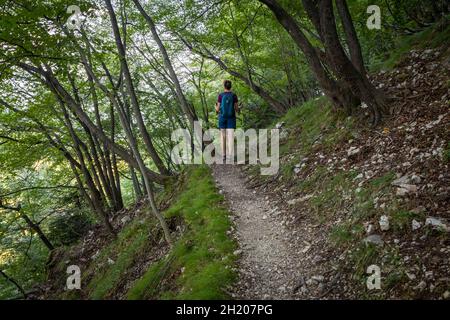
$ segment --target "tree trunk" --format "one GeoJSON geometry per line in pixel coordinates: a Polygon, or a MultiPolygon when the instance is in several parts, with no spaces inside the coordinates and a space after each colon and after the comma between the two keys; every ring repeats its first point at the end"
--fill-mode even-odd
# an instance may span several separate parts
{"type": "Polygon", "coordinates": [[[139,182],[138,178],[133,168],[130,167],[130,173],[133,185],[133,189],[135,194],[136,200],[139,200],[143,195],[139,182]]]}
{"type": "Polygon", "coordinates": [[[23,288],[20,286],[16,280],[8,275],[2,270],[0,268],[0,275],[4,277],[7,281],[11,282],[19,291],[23,296],[25,300],[27,296],[27,295],[23,288]]]}
{"type": "Polygon", "coordinates": [[[144,18],[148,25],[152,34],[153,38],[157,44],[163,58],[164,64],[169,73],[171,79],[175,86],[176,95],[183,110],[190,123],[190,124],[193,129],[194,121],[198,120],[195,109],[191,108],[187,101],[182,89],[178,78],[171,62],[170,58],[164,45],[159,36],[152,18],[144,9],[138,0],[133,0],[134,3],[138,10],[144,18]]]}
{"type": "Polygon", "coordinates": [[[126,59],[126,53],[121,38],[116,16],[110,0],[105,0],[106,5],[108,10],[111,22],[117,48],[126,86],[131,102],[131,104],[134,110],[135,116],[139,130],[143,138],[146,147],[151,157],[161,174],[168,175],[169,173],[154,147],[150,136],[145,126],[136,94],[126,59]]]}
{"type": "MultiPolygon", "coordinates": [[[[348,104],[357,105],[359,101],[357,97],[353,96],[351,92],[340,86],[337,82],[330,78],[316,50],[301,30],[293,17],[281,7],[276,0],[258,0],[264,4],[272,11],[279,22],[290,35],[299,48],[305,55],[307,61],[320,86],[324,92],[330,99],[334,105],[340,108],[346,108],[348,104]]],[[[313,24],[318,23],[313,18],[313,24]]],[[[320,27],[317,32],[321,33],[320,27]]]]}
{"type": "Polygon", "coordinates": [[[381,118],[382,97],[377,93],[375,88],[370,82],[365,75],[360,74],[346,55],[344,50],[339,41],[335,23],[335,18],[333,12],[333,6],[331,0],[320,0],[319,8],[321,28],[326,54],[332,65],[333,69],[339,77],[345,81],[355,96],[356,96],[366,103],[371,109],[373,113],[372,125],[376,125],[380,122],[381,118]]]}
{"type": "Polygon", "coordinates": [[[336,4],[342,23],[343,27],[346,37],[346,41],[348,46],[351,59],[352,62],[355,67],[362,75],[366,75],[366,70],[364,64],[361,48],[357,35],[346,0],[335,0],[336,4]]]}
{"type": "MultiPolygon", "coordinates": [[[[45,78],[45,83],[49,88],[57,97],[61,97],[67,104],[67,105],[88,128],[92,132],[113,152],[122,158],[126,162],[136,169],[140,168],[136,160],[128,151],[121,146],[113,142],[110,138],[106,136],[104,132],[94,124],[90,118],[74,100],[57,79],[50,70],[47,71],[39,67],[32,66],[22,63],[17,63],[17,66],[34,75],[38,74],[45,78]]],[[[147,168],[146,169],[146,173],[152,181],[162,184],[166,182],[169,177],[165,175],[159,174],[147,168]]]]}
{"type": "Polygon", "coordinates": [[[65,108],[62,104],[62,109],[66,123],[73,141],[74,141],[74,149],[76,150],[81,166],[81,171],[82,173],[91,195],[92,202],[96,212],[100,215],[100,217],[103,221],[106,228],[112,235],[116,235],[116,234],[108,218],[108,214],[104,209],[104,204],[101,193],[96,187],[93,179],[91,174],[85,164],[84,157],[79,145],[79,139],[76,134],[72,125],[68,114],[65,108]]]}
{"type": "Polygon", "coordinates": [[[26,223],[29,228],[38,234],[39,237],[47,248],[51,251],[54,250],[54,247],[50,241],[46,236],[38,224],[34,223],[26,214],[21,211],[19,206],[18,211],[20,215],[20,216],[26,223]]]}
{"type": "Polygon", "coordinates": [[[133,133],[125,115],[125,111],[122,107],[114,98],[115,97],[110,96],[111,101],[114,105],[118,111],[121,124],[125,132],[127,139],[132,150],[134,156],[139,166],[139,169],[144,180],[144,184],[146,191],[151,207],[153,213],[159,222],[163,230],[165,238],[168,244],[172,246],[170,231],[164,218],[157,208],[154,201],[154,197],[151,182],[147,174],[145,165],[139,151],[138,145],[136,140],[133,135],[133,133]]]}

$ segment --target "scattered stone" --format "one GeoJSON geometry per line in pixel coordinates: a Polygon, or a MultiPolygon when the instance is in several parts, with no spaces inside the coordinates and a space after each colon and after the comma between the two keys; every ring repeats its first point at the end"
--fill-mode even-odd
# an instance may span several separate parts
{"type": "Polygon", "coordinates": [[[374,230],[374,225],[372,224],[368,224],[366,228],[366,233],[370,235],[374,230]]]}
{"type": "Polygon", "coordinates": [[[124,225],[132,219],[128,216],[125,216],[121,218],[120,221],[122,225],[124,225]]]}
{"type": "Polygon", "coordinates": [[[412,230],[414,231],[420,229],[422,225],[421,223],[414,219],[412,221],[412,230]]]}
{"type": "Polygon", "coordinates": [[[408,184],[404,184],[400,186],[402,187],[397,188],[396,193],[397,196],[403,196],[407,195],[411,193],[417,193],[417,186],[408,184]]]}
{"type": "Polygon", "coordinates": [[[347,155],[348,157],[353,156],[359,153],[360,152],[360,148],[354,147],[353,146],[349,148],[347,152],[347,155]]]}
{"type": "Polygon", "coordinates": [[[404,176],[403,176],[395,180],[391,183],[391,185],[396,186],[401,186],[409,183],[410,182],[410,178],[406,175],[404,176]]]}
{"type": "Polygon", "coordinates": [[[301,252],[303,253],[307,253],[311,247],[311,245],[307,245],[306,247],[305,245],[305,249],[304,247],[301,252]]]}
{"type": "Polygon", "coordinates": [[[242,254],[242,250],[238,249],[239,250],[236,250],[232,253],[236,256],[238,256],[242,254]]]}
{"type": "Polygon", "coordinates": [[[412,289],[416,290],[423,291],[427,286],[426,282],[422,280],[417,286],[412,289]]]}
{"type": "Polygon", "coordinates": [[[429,225],[433,227],[435,229],[443,231],[449,231],[449,227],[439,219],[434,217],[428,217],[425,222],[425,225],[429,225]]]}
{"type": "Polygon", "coordinates": [[[306,285],[309,286],[316,285],[317,283],[316,281],[311,278],[306,281],[306,285]]]}
{"type": "Polygon", "coordinates": [[[421,180],[420,176],[416,175],[412,175],[411,178],[411,182],[413,182],[417,184],[418,184],[422,181],[421,180]]]}
{"type": "Polygon", "coordinates": [[[416,279],[416,275],[415,274],[406,272],[406,276],[411,280],[415,280],[416,279]]]}
{"type": "Polygon", "coordinates": [[[383,231],[388,231],[390,227],[389,222],[389,217],[385,215],[381,216],[379,221],[380,229],[383,231]]]}
{"type": "Polygon", "coordinates": [[[277,129],[281,129],[285,124],[285,122],[280,122],[276,124],[275,128],[277,129]]]}
{"type": "Polygon", "coordinates": [[[358,180],[363,178],[365,176],[361,173],[355,177],[354,180],[358,180]]]}
{"type": "Polygon", "coordinates": [[[383,245],[384,243],[380,235],[377,234],[373,234],[363,239],[363,241],[366,245],[367,244],[371,243],[377,245],[383,245]]]}
{"type": "Polygon", "coordinates": [[[323,282],[324,280],[324,276],[320,275],[315,275],[317,276],[312,276],[311,279],[316,281],[319,282],[323,282]]]}
{"type": "Polygon", "coordinates": [[[90,258],[93,260],[95,260],[99,255],[100,251],[98,249],[95,254],[90,258]]]}

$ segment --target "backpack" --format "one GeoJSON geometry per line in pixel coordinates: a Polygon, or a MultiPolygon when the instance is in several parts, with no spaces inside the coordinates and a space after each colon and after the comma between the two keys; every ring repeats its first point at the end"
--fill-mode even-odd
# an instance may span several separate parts
{"type": "Polygon", "coordinates": [[[222,97],[220,109],[220,113],[223,118],[227,118],[227,119],[236,117],[235,116],[234,101],[234,94],[231,92],[226,92],[222,94],[222,97]]]}

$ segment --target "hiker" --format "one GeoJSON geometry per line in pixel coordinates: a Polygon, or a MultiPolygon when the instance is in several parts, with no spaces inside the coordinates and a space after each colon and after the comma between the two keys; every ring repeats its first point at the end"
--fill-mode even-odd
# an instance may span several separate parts
{"type": "Polygon", "coordinates": [[[228,159],[227,163],[233,161],[234,151],[234,129],[236,129],[236,113],[239,113],[238,102],[238,96],[231,91],[232,85],[231,80],[225,80],[223,84],[224,86],[224,92],[219,94],[215,109],[219,116],[218,120],[218,124],[220,131],[221,147],[223,159],[224,163],[228,159]]]}

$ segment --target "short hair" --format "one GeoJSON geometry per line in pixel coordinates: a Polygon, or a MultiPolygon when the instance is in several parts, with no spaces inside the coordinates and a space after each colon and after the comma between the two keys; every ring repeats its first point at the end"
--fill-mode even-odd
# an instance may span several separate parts
{"type": "Polygon", "coordinates": [[[229,80],[225,80],[224,83],[224,88],[228,90],[230,90],[232,87],[232,82],[229,80]]]}

